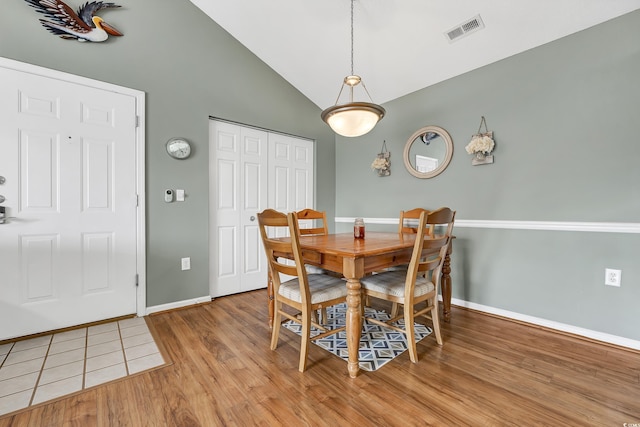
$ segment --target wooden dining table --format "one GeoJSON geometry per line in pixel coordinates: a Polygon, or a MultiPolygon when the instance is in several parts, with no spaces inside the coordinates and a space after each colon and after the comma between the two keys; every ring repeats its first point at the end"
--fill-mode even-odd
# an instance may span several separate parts
{"type": "MultiPolygon", "coordinates": [[[[300,244],[305,263],[312,265],[340,274],[346,279],[347,295],[346,331],[348,352],[348,370],[350,377],[355,378],[359,371],[359,362],[358,358],[362,324],[361,305],[362,304],[360,279],[369,274],[390,267],[410,262],[416,235],[382,232],[367,232],[364,239],[357,239],[350,233],[307,236],[300,236],[300,244]]],[[[451,286],[449,256],[451,249],[450,245],[442,270],[441,286],[443,297],[444,320],[448,321],[450,314],[451,286]]],[[[273,328],[273,285],[269,279],[268,293],[269,297],[269,326],[273,328]]]]}

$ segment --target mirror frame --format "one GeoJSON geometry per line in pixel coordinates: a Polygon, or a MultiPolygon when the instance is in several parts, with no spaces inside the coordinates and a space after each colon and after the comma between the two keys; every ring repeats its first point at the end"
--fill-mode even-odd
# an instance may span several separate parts
{"type": "Polygon", "coordinates": [[[453,142],[451,137],[445,129],[437,126],[427,126],[419,129],[410,136],[405,145],[403,157],[405,167],[410,174],[421,179],[434,177],[442,173],[448,167],[453,155],[453,142]],[[432,171],[426,172],[418,172],[413,166],[409,158],[411,146],[419,137],[428,132],[433,132],[439,134],[443,139],[446,145],[446,153],[444,159],[438,167],[432,171]]]}

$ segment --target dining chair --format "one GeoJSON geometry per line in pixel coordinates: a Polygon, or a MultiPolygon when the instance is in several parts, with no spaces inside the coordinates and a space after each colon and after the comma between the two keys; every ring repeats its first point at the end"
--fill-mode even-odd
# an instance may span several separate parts
{"type": "MultiPolygon", "coordinates": [[[[417,233],[418,221],[422,212],[430,212],[426,209],[422,208],[416,208],[406,211],[400,211],[398,226],[398,234],[413,234],[417,233]]],[[[401,271],[406,272],[409,264],[403,264],[385,268],[384,271],[401,271]]],[[[398,307],[397,303],[393,303],[390,312],[392,317],[397,315],[398,307]]],[[[370,307],[370,302],[369,295],[363,295],[364,306],[370,307]]]]}
{"type": "MultiPolygon", "coordinates": [[[[430,211],[426,209],[418,207],[407,211],[400,211],[399,220],[398,233],[401,234],[405,233],[408,234],[413,234],[417,233],[418,225],[418,221],[422,212],[426,212],[429,213],[430,211]]],[[[393,271],[399,270],[406,271],[408,264],[404,264],[388,268],[388,270],[393,271]]],[[[397,315],[398,309],[398,303],[393,303],[389,314],[393,317],[397,315]]],[[[434,231],[434,225],[430,225],[428,232],[429,235],[432,235],[434,231]]]]}
{"type": "Polygon", "coordinates": [[[402,314],[392,314],[389,320],[383,321],[367,318],[369,322],[382,325],[405,334],[411,361],[415,363],[418,361],[415,339],[414,323],[416,318],[421,316],[431,319],[436,340],[439,345],[443,345],[440,329],[438,313],[438,302],[437,293],[441,276],[441,270],[451,237],[456,212],[448,208],[441,208],[435,211],[429,212],[425,211],[420,213],[418,225],[416,231],[416,238],[410,262],[407,270],[388,271],[362,278],[361,285],[365,295],[389,301],[396,304],[403,304],[402,314]],[[437,224],[442,225],[446,224],[445,234],[429,235],[428,230],[437,224]],[[396,323],[400,319],[404,320],[405,328],[399,327],[396,323]],[[427,304],[421,308],[421,303],[427,304]]]}
{"type": "MultiPolygon", "coordinates": [[[[417,234],[418,224],[421,212],[425,212],[429,213],[430,211],[426,209],[418,207],[407,211],[400,211],[398,226],[398,234],[417,234]]],[[[386,269],[389,271],[395,271],[399,270],[406,271],[408,264],[402,264],[386,269]]],[[[392,317],[397,315],[398,307],[398,303],[393,303],[390,313],[392,317]]],[[[432,229],[430,226],[429,233],[432,234],[432,229]]]]}
{"type": "Polygon", "coordinates": [[[278,342],[280,326],[283,317],[301,325],[301,342],[299,366],[299,372],[305,371],[310,342],[343,331],[345,327],[330,329],[320,324],[313,319],[312,313],[317,310],[335,305],[346,301],[347,291],[345,283],[339,278],[323,274],[308,274],[305,267],[299,242],[300,234],[297,215],[293,212],[286,214],[271,209],[267,209],[257,215],[262,239],[265,250],[274,289],[274,317],[271,341],[271,350],[276,350],[278,342]],[[270,237],[267,231],[267,227],[288,228],[290,239],[283,239],[270,237]],[[311,326],[321,331],[318,335],[311,337],[311,326]],[[284,306],[298,310],[300,314],[292,314],[286,310],[284,306]],[[279,255],[287,254],[294,260],[286,262],[279,255]],[[294,278],[281,282],[281,274],[287,276],[294,276],[294,278]]]}
{"type": "MultiPolygon", "coordinates": [[[[318,211],[310,208],[306,208],[295,213],[297,214],[300,235],[328,235],[328,225],[325,211],[318,211]]],[[[307,264],[305,266],[308,274],[335,274],[319,267],[307,264]]],[[[322,308],[319,312],[320,317],[316,320],[320,323],[326,319],[326,308],[322,308]]]]}

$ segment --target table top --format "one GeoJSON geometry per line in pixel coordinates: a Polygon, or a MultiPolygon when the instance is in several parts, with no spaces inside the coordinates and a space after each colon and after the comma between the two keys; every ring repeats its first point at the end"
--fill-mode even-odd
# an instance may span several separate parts
{"type": "Polygon", "coordinates": [[[359,257],[370,256],[409,248],[413,248],[415,241],[415,235],[386,232],[366,232],[365,239],[357,239],[353,237],[353,233],[343,233],[323,235],[305,236],[300,236],[300,243],[302,248],[308,250],[314,250],[326,254],[351,257],[359,257]]]}

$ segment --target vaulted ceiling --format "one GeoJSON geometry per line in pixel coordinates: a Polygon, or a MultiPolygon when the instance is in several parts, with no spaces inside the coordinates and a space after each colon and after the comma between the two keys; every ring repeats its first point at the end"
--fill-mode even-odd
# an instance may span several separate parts
{"type": "MultiPolygon", "coordinates": [[[[640,8],[640,0],[354,0],[354,73],[361,76],[375,103],[381,104],[426,87],[590,27],[640,8]],[[450,41],[446,33],[479,16],[480,27],[450,41]]],[[[334,104],[344,77],[351,73],[351,0],[190,0],[247,48],[322,109],[334,104]]]]}

